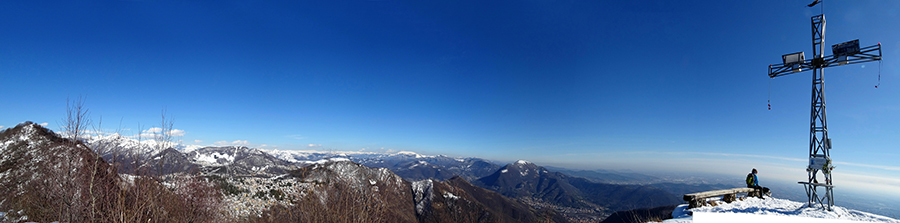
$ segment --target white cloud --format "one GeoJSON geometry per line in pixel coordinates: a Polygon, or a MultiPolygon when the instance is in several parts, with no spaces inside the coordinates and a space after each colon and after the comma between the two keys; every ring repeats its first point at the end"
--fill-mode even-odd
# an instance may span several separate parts
{"type": "Polygon", "coordinates": [[[237,140],[230,142],[226,141],[222,140],[224,141],[219,141],[215,142],[216,145],[225,146],[232,145],[236,145],[247,146],[251,144],[246,140],[237,140]]]}
{"type": "Polygon", "coordinates": [[[49,124],[47,122],[45,122],[43,123],[38,124],[45,127],[49,124]]]}
{"type": "Polygon", "coordinates": [[[865,167],[870,168],[874,168],[891,171],[900,171],[900,167],[894,166],[871,165],[867,164],[851,163],[847,162],[834,162],[834,164],[848,165],[852,166],[865,167]]]}
{"type": "Polygon", "coordinates": [[[5,126],[0,125],[0,129],[4,128],[5,126]]]}
{"type": "MultiPolygon", "coordinates": [[[[152,138],[157,136],[155,135],[162,133],[163,129],[158,127],[154,127],[142,131],[139,135],[135,135],[134,137],[141,136],[139,137],[146,138],[152,138]]],[[[186,131],[181,129],[173,129],[166,132],[166,135],[170,136],[179,137],[186,135],[186,131]]]]}
{"type": "Polygon", "coordinates": [[[308,144],[307,148],[308,147],[312,147],[311,148],[317,147],[321,147],[323,145],[319,144],[308,144]]]}
{"type": "Polygon", "coordinates": [[[296,135],[289,135],[286,137],[298,140],[302,140],[307,138],[303,136],[298,134],[294,134],[296,135]]]}
{"type": "Polygon", "coordinates": [[[169,131],[168,131],[167,135],[172,136],[178,137],[183,136],[185,135],[185,131],[180,129],[174,129],[169,131]]]}
{"type": "Polygon", "coordinates": [[[101,131],[87,130],[82,131],[83,134],[102,134],[105,132],[101,131]]]}
{"type": "Polygon", "coordinates": [[[204,141],[200,140],[194,140],[194,143],[201,143],[204,141]]]}

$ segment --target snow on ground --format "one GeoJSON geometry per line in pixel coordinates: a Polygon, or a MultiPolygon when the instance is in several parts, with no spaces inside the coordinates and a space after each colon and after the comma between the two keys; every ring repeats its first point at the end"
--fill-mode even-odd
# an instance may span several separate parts
{"type": "Polygon", "coordinates": [[[443,197],[448,199],[452,199],[456,200],[459,199],[459,196],[456,195],[449,192],[444,192],[443,197]]]}
{"type": "Polygon", "coordinates": [[[413,156],[416,158],[432,158],[436,156],[422,155],[414,152],[408,151],[401,151],[396,153],[396,154],[401,155],[406,155],[413,156]]]}
{"type": "Polygon", "coordinates": [[[407,168],[409,169],[413,169],[418,166],[420,165],[424,165],[427,166],[428,164],[427,162],[423,161],[418,161],[417,163],[407,168]]]}
{"type": "Polygon", "coordinates": [[[411,184],[414,194],[414,199],[416,206],[416,210],[418,214],[423,214],[426,207],[430,205],[433,198],[433,193],[432,195],[433,187],[433,182],[430,178],[426,180],[416,181],[411,184]]]}
{"type": "Polygon", "coordinates": [[[350,161],[349,159],[345,158],[330,158],[328,159],[323,159],[316,161],[300,161],[300,163],[308,164],[312,165],[316,164],[320,164],[320,165],[331,162],[339,162],[350,161]]]}
{"type": "Polygon", "coordinates": [[[833,211],[826,211],[816,204],[810,207],[805,203],[796,202],[788,200],[769,197],[765,199],[750,197],[745,200],[728,203],[723,203],[716,206],[705,206],[687,210],[687,204],[680,205],[673,212],[673,219],[663,220],[663,223],[723,222],[761,222],[765,223],[778,222],[814,222],[818,223],[839,222],[877,222],[900,223],[900,220],[864,212],[835,206],[833,211]]]}
{"type": "Polygon", "coordinates": [[[220,159],[224,159],[228,161],[224,164],[229,164],[233,162],[235,158],[235,157],[225,153],[213,152],[214,153],[206,154],[198,154],[196,158],[196,160],[209,163],[210,164],[219,164],[218,161],[220,159]]]}

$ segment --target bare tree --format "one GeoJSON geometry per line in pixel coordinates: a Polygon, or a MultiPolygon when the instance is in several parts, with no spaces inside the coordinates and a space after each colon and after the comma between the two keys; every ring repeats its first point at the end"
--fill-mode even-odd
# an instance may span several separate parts
{"type": "MultiPolygon", "coordinates": [[[[164,107],[161,112],[161,119],[160,128],[158,132],[154,131],[154,139],[156,144],[156,148],[155,152],[159,153],[174,146],[174,144],[172,141],[172,133],[174,122],[171,118],[167,119],[166,116],[166,110],[164,107]]],[[[164,170],[166,159],[160,159],[160,162],[156,163],[156,174],[161,175],[166,171],[164,170]]]]}
{"type": "Polygon", "coordinates": [[[174,122],[174,120],[170,118],[168,120],[166,117],[166,109],[164,108],[161,113],[161,117],[160,130],[159,132],[154,132],[154,138],[157,144],[157,151],[161,151],[169,148],[173,146],[172,137],[172,133],[174,122]]]}
{"type": "Polygon", "coordinates": [[[67,112],[66,119],[62,120],[62,125],[63,129],[66,134],[70,134],[69,136],[73,141],[78,141],[78,137],[84,132],[91,123],[91,121],[88,115],[89,113],[88,109],[84,107],[84,98],[80,96],[75,100],[73,101],[67,98],[67,103],[66,110],[67,112]]]}
{"type": "MultiPolygon", "coordinates": [[[[90,153],[91,157],[93,160],[88,188],[90,199],[90,222],[97,222],[102,208],[104,210],[104,208],[98,207],[97,200],[110,196],[111,190],[109,185],[103,184],[108,182],[99,181],[95,179],[98,175],[98,171],[101,170],[100,165],[106,163],[102,156],[111,152],[114,157],[117,155],[119,150],[112,140],[100,140],[92,145],[94,153],[90,153]]],[[[96,125],[93,129],[93,134],[100,136],[107,134],[102,127],[102,116],[100,116],[96,125]]],[[[112,203],[107,199],[103,199],[101,202],[101,206],[110,206],[106,203],[112,203]]],[[[121,119],[119,126],[112,134],[118,135],[121,130],[121,119]]],[[[117,169],[111,165],[107,165],[114,170],[109,172],[118,173],[117,169]]]]}
{"type": "MultiPolygon", "coordinates": [[[[60,195],[59,200],[61,204],[57,210],[57,216],[59,216],[64,220],[72,221],[80,217],[77,210],[84,208],[85,204],[79,198],[78,187],[80,183],[76,181],[78,174],[77,168],[81,165],[73,159],[64,159],[60,164],[63,168],[57,170],[62,170],[59,175],[65,177],[62,179],[73,179],[61,181],[59,187],[56,188],[56,192],[60,195]]],[[[84,98],[80,96],[74,101],[67,98],[66,113],[66,118],[61,122],[65,133],[70,137],[69,143],[73,148],[79,146],[79,137],[87,128],[91,121],[88,115],[89,111],[84,106],[84,98]]]]}
{"type": "MultiPolygon", "coordinates": [[[[89,195],[91,200],[91,204],[90,221],[96,221],[96,197],[94,193],[95,178],[97,170],[97,166],[98,166],[101,159],[99,153],[108,145],[94,145],[94,150],[95,152],[91,154],[94,161],[92,166],[91,171],[89,186],[89,195]]],[[[101,116],[95,129],[94,132],[98,133],[102,132],[102,116],[101,116]]],[[[108,143],[103,144],[109,144],[108,143]]]]}

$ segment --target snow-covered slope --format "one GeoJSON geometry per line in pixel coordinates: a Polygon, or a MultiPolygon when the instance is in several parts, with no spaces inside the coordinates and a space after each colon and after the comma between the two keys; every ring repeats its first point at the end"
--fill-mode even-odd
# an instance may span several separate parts
{"type": "MultiPolygon", "coordinates": [[[[24,122],[10,129],[0,130],[0,210],[18,216],[32,216],[11,222],[28,221],[47,222],[51,219],[74,219],[81,213],[79,207],[90,207],[91,198],[87,194],[98,191],[115,191],[120,180],[114,169],[109,165],[101,160],[85,145],[62,138],[52,131],[32,122],[24,122]],[[64,218],[56,213],[63,213],[69,218],[64,218]]],[[[10,220],[0,219],[4,223],[10,220]]]]}
{"type": "MultiPolygon", "coordinates": [[[[107,134],[83,135],[79,137],[82,141],[96,152],[102,156],[117,155],[129,155],[127,156],[137,155],[143,158],[149,157],[155,155],[168,148],[164,148],[154,140],[150,139],[144,139],[140,141],[136,139],[123,136],[117,133],[107,134]]],[[[183,152],[187,153],[201,147],[196,145],[186,145],[174,142],[167,146],[183,152]]]]}
{"type": "Polygon", "coordinates": [[[288,171],[297,168],[288,162],[273,156],[263,151],[258,149],[239,146],[230,146],[228,147],[206,147],[195,150],[186,154],[190,161],[195,164],[200,165],[203,172],[210,173],[241,175],[264,175],[273,176],[287,173],[288,171]]]}
{"type": "Polygon", "coordinates": [[[807,204],[788,200],[769,197],[765,199],[750,197],[745,200],[728,203],[722,203],[716,206],[709,206],[687,209],[687,204],[679,206],[673,213],[673,218],[662,222],[667,223],[711,222],[717,219],[744,222],[743,220],[751,220],[751,222],[851,222],[877,222],[900,223],[900,220],[850,209],[835,206],[833,211],[825,211],[819,205],[807,206],[807,204]]]}

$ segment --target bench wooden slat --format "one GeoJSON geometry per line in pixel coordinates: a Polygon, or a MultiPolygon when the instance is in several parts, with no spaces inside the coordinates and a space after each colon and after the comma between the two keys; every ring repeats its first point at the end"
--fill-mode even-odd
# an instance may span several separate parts
{"type": "Polygon", "coordinates": [[[756,190],[753,188],[731,188],[733,189],[728,189],[702,192],[689,194],[685,194],[683,198],[685,201],[689,201],[697,199],[704,198],[719,196],[729,194],[744,193],[748,193],[756,190]]]}
{"type": "Polygon", "coordinates": [[[748,196],[761,196],[759,191],[754,188],[733,188],[731,189],[727,189],[694,193],[684,195],[683,200],[689,202],[689,208],[694,208],[702,206],[706,203],[705,200],[710,197],[723,196],[722,202],[723,201],[730,203],[737,200],[737,193],[748,193],[748,196]],[[756,193],[758,195],[749,195],[752,193],[756,193]]]}

